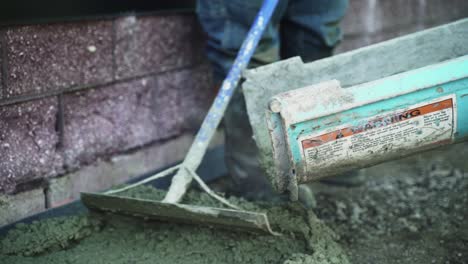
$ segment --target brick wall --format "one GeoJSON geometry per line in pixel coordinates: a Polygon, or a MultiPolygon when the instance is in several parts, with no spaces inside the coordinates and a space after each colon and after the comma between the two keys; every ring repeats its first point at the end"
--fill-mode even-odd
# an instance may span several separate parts
{"type": "MultiPolygon", "coordinates": [[[[22,211],[23,216],[42,210],[49,204],[61,204],[60,201],[47,201],[48,197],[58,197],[47,192],[55,190],[51,183],[59,182],[54,178],[71,180],[69,175],[77,175],[84,167],[94,166],[102,160],[106,161],[143,149],[153,149],[152,155],[167,154],[168,158],[161,157],[150,164],[141,165],[143,169],[133,171],[133,175],[164,166],[184,157],[164,146],[170,145],[184,153],[191,140],[183,140],[183,146],[176,142],[195,124],[199,122],[212,98],[210,69],[203,56],[203,35],[194,15],[126,16],[107,20],[33,25],[13,26],[0,29],[0,216],[0,225],[15,218],[4,219],[7,211],[22,211]],[[14,208],[14,197],[23,200],[27,197],[33,197],[28,210],[14,208]]],[[[111,182],[116,183],[129,178],[122,173],[122,178],[111,182]]],[[[95,175],[95,182],[104,181],[96,178],[105,176],[95,175]]],[[[89,179],[88,185],[92,185],[93,180],[89,179]]],[[[121,170],[128,172],[128,167],[121,170]]]]}

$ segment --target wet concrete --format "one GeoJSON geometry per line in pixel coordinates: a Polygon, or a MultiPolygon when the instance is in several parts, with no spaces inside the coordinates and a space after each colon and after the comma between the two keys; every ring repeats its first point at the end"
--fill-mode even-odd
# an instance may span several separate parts
{"type": "MultiPolygon", "coordinates": [[[[282,233],[281,237],[267,234],[227,230],[215,228],[148,221],[123,216],[109,215],[105,217],[94,215],[77,216],[47,220],[29,225],[23,225],[11,231],[2,239],[0,253],[0,263],[176,263],[348,263],[347,257],[336,242],[337,236],[315,216],[313,212],[305,210],[299,204],[267,203],[253,203],[237,198],[229,198],[230,202],[240,205],[243,209],[268,212],[273,229],[282,233]]],[[[129,191],[123,195],[141,198],[160,200],[165,193],[150,187],[141,186],[129,191]]],[[[192,192],[185,197],[184,203],[200,204],[217,207],[218,203],[202,193],[192,192]]]]}

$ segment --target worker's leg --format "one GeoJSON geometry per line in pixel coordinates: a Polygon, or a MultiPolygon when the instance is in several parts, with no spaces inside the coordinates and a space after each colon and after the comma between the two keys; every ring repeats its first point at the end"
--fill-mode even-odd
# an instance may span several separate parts
{"type": "MultiPolygon", "coordinates": [[[[207,49],[207,55],[214,67],[214,76],[218,84],[223,80],[229,70],[242,43],[262,4],[263,0],[199,0],[197,11],[201,23],[208,36],[207,49]]],[[[244,196],[260,196],[269,194],[271,190],[270,186],[258,162],[256,145],[252,137],[252,131],[246,110],[243,94],[238,87],[229,105],[224,117],[226,164],[235,184],[236,190],[244,196]]],[[[287,5],[286,1],[281,0],[258,46],[249,66],[250,68],[270,63],[279,60],[279,38],[278,27],[280,19],[287,5]]]]}
{"type": "Polygon", "coordinates": [[[333,55],[332,54],[333,50],[340,41],[342,36],[339,24],[344,15],[348,5],[348,0],[290,0],[288,7],[281,23],[281,56],[283,59],[295,56],[300,56],[304,62],[309,62],[333,55]]]}
{"type": "MultiPolygon", "coordinates": [[[[197,0],[197,12],[199,20],[207,36],[206,54],[214,68],[214,76],[216,81],[221,82],[227,74],[248,32],[253,21],[262,4],[263,0],[197,0]]],[[[279,60],[279,39],[278,28],[281,17],[287,5],[286,0],[281,0],[257,47],[249,66],[251,68],[270,63],[279,60]]]]}

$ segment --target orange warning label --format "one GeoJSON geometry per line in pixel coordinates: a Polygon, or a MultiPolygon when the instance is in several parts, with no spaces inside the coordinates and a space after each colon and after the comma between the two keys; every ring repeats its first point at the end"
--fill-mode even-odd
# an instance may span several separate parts
{"type": "Polygon", "coordinates": [[[426,105],[399,113],[367,121],[366,123],[361,126],[358,126],[341,129],[331,132],[310,139],[302,140],[302,146],[304,150],[311,147],[315,147],[320,145],[337,139],[351,136],[372,129],[388,125],[407,120],[423,115],[439,111],[443,109],[450,109],[453,107],[453,103],[452,99],[448,99],[443,101],[426,105]]]}
{"type": "Polygon", "coordinates": [[[381,114],[362,120],[358,124],[339,127],[329,132],[317,135],[310,135],[299,139],[308,168],[312,166],[317,169],[344,159],[357,161],[367,159],[369,155],[386,155],[390,152],[410,150],[425,145],[451,139],[453,135],[455,122],[454,113],[455,102],[453,97],[445,97],[423,104],[411,106],[407,109],[381,114]]]}

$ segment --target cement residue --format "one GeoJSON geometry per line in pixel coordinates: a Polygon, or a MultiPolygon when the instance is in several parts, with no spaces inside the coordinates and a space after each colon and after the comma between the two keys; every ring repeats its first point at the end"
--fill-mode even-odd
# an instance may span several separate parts
{"type": "MultiPolygon", "coordinates": [[[[229,198],[230,202],[241,205],[245,210],[266,211],[275,230],[282,232],[282,236],[274,236],[267,234],[233,231],[193,225],[185,225],[145,221],[139,219],[112,215],[107,217],[105,225],[99,232],[95,231],[75,245],[65,250],[48,250],[46,254],[39,255],[32,258],[27,258],[13,252],[14,256],[0,256],[0,262],[9,263],[188,263],[348,263],[347,257],[335,241],[334,235],[312,212],[308,212],[296,205],[274,204],[256,204],[237,198],[229,198]]],[[[126,192],[125,195],[141,198],[160,200],[166,193],[149,187],[139,187],[126,192]]],[[[211,206],[218,206],[217,202],[206,195],[191,191],[185,198],[184,203],[201,204],[211,206]]],[[[27,236],[28,232],[17,228],[15,235],[34,245],[34,239],[27,236]]],[[[58,233],[67,231],[61,228],[58,233]]],[[[40,229],[46,228],[44,224],[40,229]]],[[[22,245],[27,246],[28,242],[22,245]]]]}

